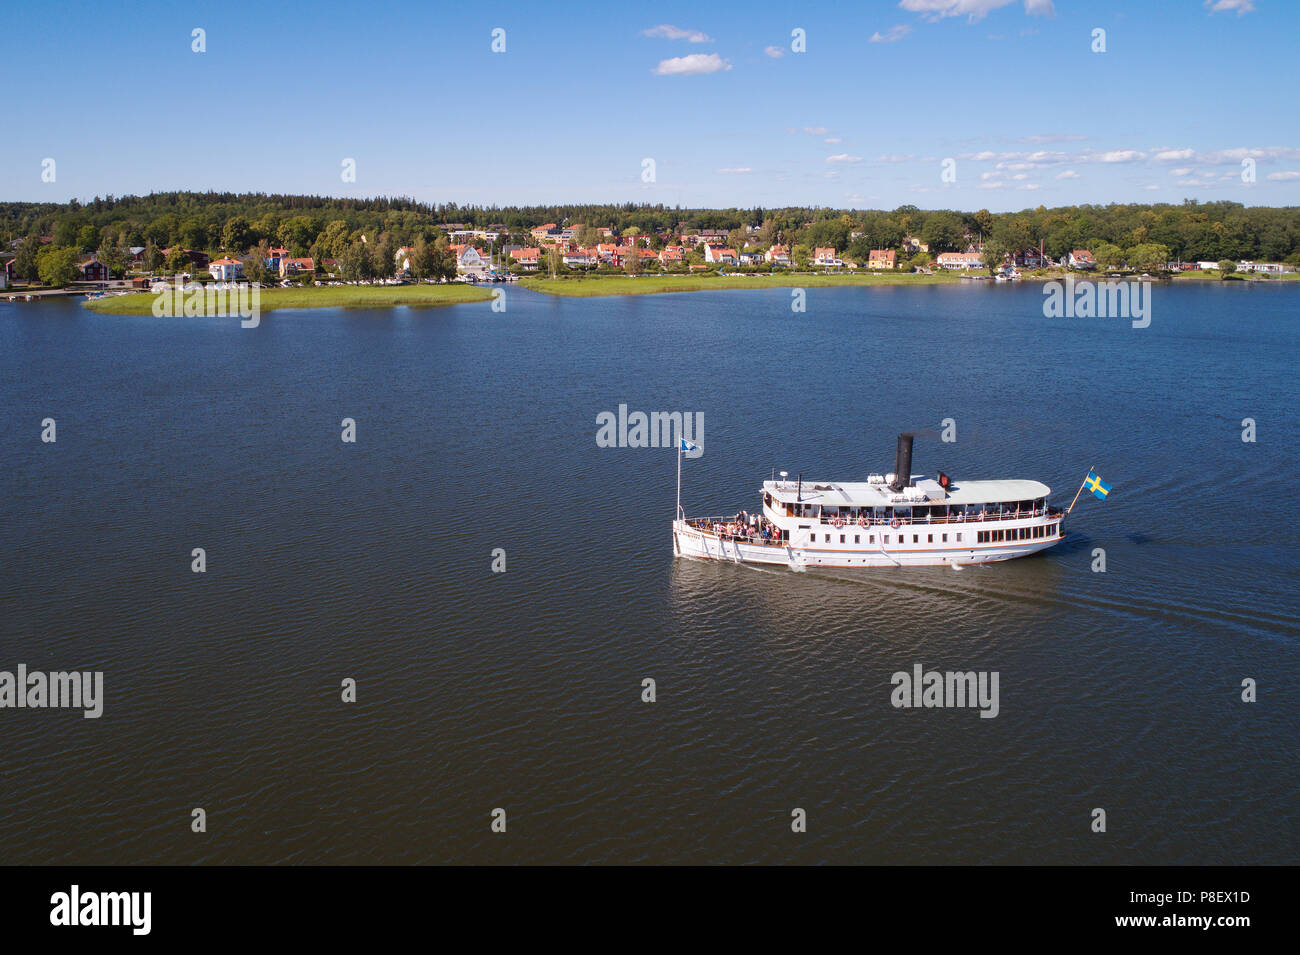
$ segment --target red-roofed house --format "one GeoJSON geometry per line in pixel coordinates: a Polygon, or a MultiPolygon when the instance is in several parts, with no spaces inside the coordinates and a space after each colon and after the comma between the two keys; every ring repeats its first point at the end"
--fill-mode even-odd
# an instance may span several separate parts
{"type": "Polygon", "coordinates": [[[234,281],[243,276],[243,263],[231,258],[221,258],[210,263],[209,271],[214,280],[225,282],[234,281]]]}
{"type": "Polygon", "coordinates": [[[817,247],[815,250],[813,264],[820,267],[839,267],[843,265],[843,261],[837,255],[834,247],[817,247]]]}
{"type": "Polygon", "coordinates": [[[871,250],[869,254],[868,264],[868,268],[873,269],[893,269],[896,265],[896,252],[893,250],[871,250]]]}
{"type": "Polygon", "coordinates": [[[599,257],[593,249],[580,248],[563,254],[562,259],[563,264],[569,268],[588,268],[597,266],[599,262],[599,257]]]}
{"type": "Polygon", "coordinates": [[[782,245],[772,245],[765,254],[765,258],[768,263],[779,266],[789,266],[791,262],[789,247],[782,245]]]}
{"type": "Polygon", "coordinates": [[[733,265],[737,264],[738,260],[737,254],[735,249],[713,244],[706,244],[705,249],[705,262],[729,265],[733,265]]]}
{"type": "Polygon", "coordinates": [[[528,270],[535,270],[539,267],[540,261],[540,248],[534,247],[513,249],[510,253],[510,257],[522,268],[528,270]]]}
{"type": "Polygon", "coordinates": [[[1094,269],[1097,265],[1095,258],[1091,252],[1087,250],[1073,250],[1069,253],[1068,260],[1068,264],[1071,269],[1094,269]]]}

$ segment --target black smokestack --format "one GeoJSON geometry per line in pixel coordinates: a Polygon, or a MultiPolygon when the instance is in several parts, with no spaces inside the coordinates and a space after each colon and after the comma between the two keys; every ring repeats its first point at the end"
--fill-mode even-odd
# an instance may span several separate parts
{"type": "Polygon", "coordinates": [[[899,435],[897,444],[894,481],[890,485],[891,489],[897,492],[910,485],[910,474],[913,445],[913,433],[904,433],[899,435]]]}

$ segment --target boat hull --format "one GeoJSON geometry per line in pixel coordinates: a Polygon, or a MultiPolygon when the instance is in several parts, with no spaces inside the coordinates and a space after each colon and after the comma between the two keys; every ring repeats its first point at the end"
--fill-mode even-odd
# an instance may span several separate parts
{"type": "MultiPolygon", "coordinates": [[[[1054,537],[959,546],[927,543],[926,539],[933,532],[924,525],[914,525],[919,542],[869,548],[827,545],[771,545],[732,539],[704,532],[678,519],[673,525],[674,556],[689,559],[718,560],[742,564],[782,565],[796,569],[815,567],[857,568],[975,564],[1002,561],[1030,555],[1052,547],[1063,539],[1063,528],[1054,537]]],[[[962,526],[969,531],[975,531],[985,525],[970,523],[962,526]]],[[[1018,525],[1018,521],[997,524],[1005,530],[1018,525]]]]}

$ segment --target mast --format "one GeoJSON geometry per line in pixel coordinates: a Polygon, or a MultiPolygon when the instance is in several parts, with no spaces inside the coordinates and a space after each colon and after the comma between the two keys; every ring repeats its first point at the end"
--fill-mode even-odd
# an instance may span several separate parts
{"type": "MultiPolygon", "coordinates": [[[[1068,516],[1074,505],[1077,501],[1087,481],[1087,474],[1081,484],[1064,516],[1068,516]]],[[[1095,465],[1094,467],[1090,467],[1088,473],[1093,473],[1095,465]]]]}

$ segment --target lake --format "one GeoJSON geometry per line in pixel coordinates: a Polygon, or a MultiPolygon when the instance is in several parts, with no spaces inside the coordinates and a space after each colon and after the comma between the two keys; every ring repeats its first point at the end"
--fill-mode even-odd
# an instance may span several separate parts
{"type": "Polygon", "coordinates": [[[1295,863],[1300,860],[1296,715],[1300,708],[1300,493],[1296,485],[1300,286],[1234,283],[1155,287],[1149,328],[1118,318],[1045,318],[1039,286],[952,286],[809,289],[803,313],[786,290],[563,299],[507,288],[504,313],[479,304],[432,309],[275,311],[247,330],[235,319],[99,317],[70,302],[0,304],[0,669],[103,671],[103,716],[58,709],[0,709],[0,862],[21,863],[1295,863]],[[673,561],[671,539],[678,459],[672,448],[598,447],[596,417],[627,409],[703,414],[702,457],[682,462],[682,502],[690,516],[758,509],[760,483],[782,469],[809,480],[857,480],[892,469],[896,434],[917,430],[914,472],[1042,480],[1066,506],[1091,466],[1114,488],[1107,501],[1081,496],[1061,545],[1024,560],[970,567],[821,572],[673,561]],[[914,668],[999,673],[1000,712],[893,707],[891,675],[914,668]],[[193,808],[206,810],[207,832],[191,832],[193,808]],[[507,832],[491,832],[493,809],[506,810],[507,832]],[[791,832],[793,809],[806,810],[807,832],[791,832]],[[43,419],[55,419],[57,441],[41,441],[43,419]],[[206,572],[192,572],[193,549],[204,548],[206,572]],[[355,443],[340,440],[345,417],[355,421],[355,443]],[[1243,702],[1243,680],[1256,681],[1257,702],[1243,702]]]}

